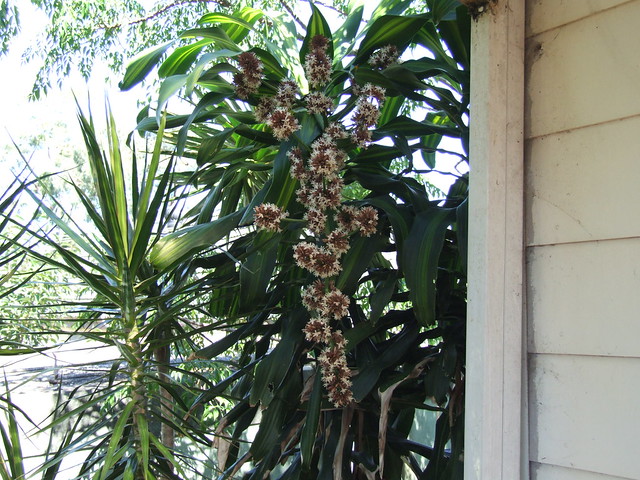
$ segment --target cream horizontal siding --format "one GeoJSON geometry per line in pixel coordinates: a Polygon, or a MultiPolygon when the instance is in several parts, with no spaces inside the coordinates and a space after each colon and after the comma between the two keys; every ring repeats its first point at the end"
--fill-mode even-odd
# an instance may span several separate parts
{"type": "Polygon", "coordinates": [[[535,355],[531,360],[532,371],[529,404],[531,408],[532,422],[539,427],[531,432],[530,451],[532,461],[632,479],[640,479],[640,470],[638,434],[640,430],[640,410],[637,397],[630,395],[630,388],[640,377],[640,359],[632,358],[561,355],[535,355]]]}
{"type": "MultiPolygon", "coordinates": [[[[587,355],[640,357],[640,238],[588,242],[537,247],[528,249],[527,275],[528,281],[528,340],[530,352],[587,355]]],[[[634,386],[640,396],[640,376],[634,386]]],[[[635,409],[640,412],[640,405],[635,409]]]]}
{"type": "Polygon", "coordinates": [[[526,29],[528,37],[567,24],[620,5],[627,3],[631,3],[635,0],[526,0],[527,15],[526,18],[526,29]]]}
{"type": "MultiPolygon", "coordinates": [[[[640,122],[639,116],[531,139],[526,142],[528,208],[526,218],[529,245],[538,245],[640,236],[640,171],[638,167],[640,158],[640,122]]],[[[640,83],[635,94],[640,98],[640,83]]],[[[640,31],[640,14],[638,20],[640,31]]]]}
{"type": "MultiPolygon", "coordinates": [[[[530,138],[640,114],[640,95],[633,93],[638,91],[640,72],[639,50],[640,40],[640,2],[633,1],[528,38],[528,74],[525,104],[530,111],[525,124],[525,137],[530,138]]],[[[545,16],[554,17],[554,5],[559,7],[566,3],[575,4],[582,0],[569,1],[545,2],[545,16]]]]}
{"type": "Polygon", "coordinates": [[[531,469],[531,476],[530,480],[637,480],[622,477],[606,475],[570,468],[561,467],[553,465],[532,462],[531,469]]]}
{"type": "Polygon", "coordinates": [[[525,116],[525,222],[528,359],[530,474],[531,480],[603,480],[640,479],[640,406],[640,201],[640,0],[527,0],[527,18],[525,116]]]}

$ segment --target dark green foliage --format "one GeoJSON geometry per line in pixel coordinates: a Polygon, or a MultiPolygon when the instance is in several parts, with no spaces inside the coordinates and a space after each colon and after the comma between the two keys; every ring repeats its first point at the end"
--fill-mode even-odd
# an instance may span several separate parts
{"type": "MultiPolygon", "coordinates": [[[[208,212],[199,222],[216,214],[226,198],[225,214],[243,214],[239,226],[251,223],[253,207],[267,201],[289,210],[292,220],[302,214],[293,194],[297,182],[288,175],[289,162],[285,154],[293,145],[306,150],[329,121],[348,121],[355,107],[348,78],[361,85],[371,83],[385,87],[388,96],[373,141],[390,139],[392,145],[375,143],[365,149],[351,147],[342,178],[362,193],[356,204],[376,206],[381,217],[377,234],[353,240],[335,286],[353,297],[370,281],[374,289],[364,304],[351,303],[349,315],[339,323],[348,341],[348,362],[353,371],[353,394],[357,403],[337,410],[327,400],[314,362],[319,348],[306,341],[302,332],[308,312],[300,309],[299,290],[310,278],[291,258],[291,248],[299,239],[305,222],[290,222],[281,233],[240,231],[228,248],[230,260],[205,270],[210,281],[226,279],[213,296],[209,311],[229,331],[228,336],[196,354],[208,358],[223,355],[231,345],[241,345],[251,356],[251,367],[234,373],[228,385],[251,385],[237,400],[244,413],[230,412],[219,431],[232,444],[221,477],[235,477],[243,464],[252,465],[243,478],[261,478],[270,470],[272,478],[339,478],[380,478],[401,478],[406,467],[420,479],[461,478],[463,442],[464,333],[466,313],[466,178],[460,177],[445,201],[433,200],[414,173],[414,153],[421,152],[429,168],[434,168],[441,138],[452,137],[467,145],[469,29],[466,11],[436,2],[433,11],[413,16],[382,15],[357,30],[360,9],[353,10],[335,36],[315,7],[299,55],[303,63],[316,33],[334,40],[327,51],[335,66],[331,81],[324,91],[330,95],[344,95],[331,117],[297,115],[302,127],[285,142],[275,144],[266,127],[247,114],[264,95],[273,95],[281,77],[301,74],[288,71],[277,50],[255,52],[266,62],[265,78],[259,92],[244,101],[235,97],[231,80],[219,73],[229,69],[223,57],[185,57],[185,69],[169,55],[174,70],[195,80],[193,92],[201,99],[190,118],[168,116],[169,125],[183,125],[174,139],[180,151],[201,159],[191,178],[207,179],[203,189],[210,194],[200,208],[208,212]],[[425,57],[379,69],[368,65],[369,54],[390,43],[402,50],[419,45],[428,50],[425,57]],[[432,444],[422,444],[411,435],[416,408],[437,412],[432,444]],[[430,109],[423,122],[400,114],[407,99],[422,102],[430,109]],[[240,441],[257,406],[260,412],[258,431],[247,450],[240,441]],[[332,55],[355,50],[342,32],[349,30],[360,44],[356,56],[345,60],[332,55]],[[253,177],[259,164],[272,170],[270,176],[253,177]],[[403,158],[408,168],[398,172],[393,162],[403,158]],[[199,58],[207,59],[208,66],[194,70],[199,58]]],[[[152,252],[157,266],[179,261],[169,237],[152,252]]],[[[184,243],[189,243],[190,230],[176,233],[184,243]]],[[[153,130],[152,121],[140,124],[153,130]]],[[[227,54],[231,65],[236,54],[227,54]]]]}

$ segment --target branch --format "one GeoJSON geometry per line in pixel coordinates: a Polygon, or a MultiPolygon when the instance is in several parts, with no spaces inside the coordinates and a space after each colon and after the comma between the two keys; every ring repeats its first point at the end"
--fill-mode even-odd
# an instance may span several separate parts
{"type": "Polygon", "coordinates": [[[338,13],[343,16],[347,16],[347,12],[344,11],[337,7],[332,4],[328,4],[324,2],[317,0],[315,0],[314,4],[320,5],[326,8],[334,11],[338,13]]]}
{"type": "Polygon", "coordinates": [[[296,23],[300,26],[301,26],[305,31],[307,27],[305,23],[301,21],[302,20],[298,17],[297,17],[295,13],[291,8],[286,2],[285,0],[280,0],[280,3],[285,10],[289,13],[296,23]]]}
{"type": "Polygon", "coordinates": [[[171,9],[184,5],[195,3],[215,3],[224,7],[229,7],[232,5],[226,0],[175,0],[175,1],[166,5],[150,15],[124,23],[100,26],[99,29],[106,30],[123,28],[123,26],[132,26],[152,20],[164,14],[171,9]]]}

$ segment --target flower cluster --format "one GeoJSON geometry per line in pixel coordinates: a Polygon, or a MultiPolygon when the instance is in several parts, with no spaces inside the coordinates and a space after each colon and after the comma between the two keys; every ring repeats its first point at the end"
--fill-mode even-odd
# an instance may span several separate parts
{"type": "Polygon", "coordinates": [[[357,89],[358,97],[356,104],[357,107],[352,117],[354,124],[354,128],[352,134],[352,139],[359,147],[365,147],[371,142],[371,132],[370,128],[376,125],[380,115],[380,108],[385,98],[385,92],[383,88],[369,83],[363,87],[357,89]]]}
{"type": "Polygon", "coordinates": [[[265,123],[271,128],[274,136],[281,141],[288,139],[292,134],[300,128],[299,123],[292,111],[298,90],[297,84],[293,80],[285,79],[279,85],[275,97],[262,97],[254,111],[254,115],[257,121],[265,123]]]}
{"type": "MultiPolygon", "coordinates": [[[[360,207],[343,203],[344,182],[341,173],[349,156],[341,145],[349,143],[349,139],[357,146],[366,146],[371,140],[370,130],[379,119],[379,109],[385,97],[384,89],[371,84],[353,87],[354,94],[358,97],[352,119],[353,127],[347,131],[341,123],[327,121],[324,130],[311,144],[293,147],[286,153],[290,164],[290,175],[300,183],[296,193],[297,200],[304,208],[305,239],[298,242],[293,249],[293,258],[297,265],[311,273],[316,278],[301,292],[302,303],[309,313],[309,319],[304,329],[305,338],[319,350],[317,360],[329,400],[337,407],[345,406],[353,401],[351,390],[351,371],[347,363],[345,338],[338,326],[349,316],[350,298],[337,287],[335,280],[342,270],[341,258],[348,252],[352,235],[370,236],[376,232],[379,212],[371,206],[360,207]]],[[[275,137],[280,140],[286,139],[300,126],[292,112],[294,108],[305,107],[308,114],[323,116],[325,121],[334,109],[334,101],[321,90],[331,79],[331,62],[327,54],[328,39],[319,35],[312,38],[304,67],[312,91],[304,97],[304,102],[296,103],[298,88],[294,82],[286,80],[279,85],[275,96],[261,99],[253,112],[257,120],[270,126],[275,137]]],[[[281,232],[281,222],[288,214],[276,205],[264,203],[254,208],[254,219],[257,228],[281,232]]]]}
{"type": "Polygon", "coordinates": [[[329,81],[332,73],[331,62],[326,52],[329,40],[325,37],[321,35],[315,35],[310,42],[310,49],[305,58],[304,68],[307,79],[312,88],[317,88],[325,86],[329,81]]]}
{"type": "Polygon", "coordinates": [[[256,93],[262,81],[263,65],[255,54],[251,52],[243,52],[238,57],[239,71],[235,74],[233,79],[235,87],[236,93],[241,99],[246,99],[252,94],[256,93]]]}
{"type": "Polygon", "coordinates": [[[281,231],[281,227],[280,225],[281,221],[288,216],[288,212],[273,204],[269,203],[264,203],[254,207],[254,221],[257,227],[263,229],[271,231],[281,231]]]}
{"type": "Polygon", "coordinates": [[[399,52],[396,46],[392,45],[387,45],[373,52],[369,58],[369,63],[372,67],[377,68],[384,69],[397,62],[399,57],[399,52]]]}
{"type": "Polygon", "coordinates": [[[280,141],[288,139],[292,133],[298,130],[300,126],[296,118],[291,111],[283,107],[277,107],[267,118],[266,123],[272,128],[273,134],[280,141]]]}

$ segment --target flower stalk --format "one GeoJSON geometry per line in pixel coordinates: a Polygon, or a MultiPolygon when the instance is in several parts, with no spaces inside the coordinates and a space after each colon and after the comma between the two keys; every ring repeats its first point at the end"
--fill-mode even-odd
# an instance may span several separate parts
{"type": "MultiPolygon", "coordinates": [[[[335,103],[322,89],[329,83],[332,73],[331,62],[326,52],[328,39],[320,35],[312,39],[304,68],[311,91],[302,102],[308,115],[321,115],[325,120],[325,129],[309,146],[295,147],[288,151],[287,156],[290,162],[290,175],[300,183],[295,196],[305,210],[302,219],[305,223],[305,236],[293,247],[293,257],[297,265],[311,273],[316,278],[302,290],[302,303],[309,313],[309,319],[304,329],[305,339],[318,347],[317,361],[330,402],[338,409],[352,404],[351,379],[352,373],[346,358],[346,340],[339,326],[348,315],[351,299],[335,286],[335,282],[342,269],[341,258],[349,249],[350,239],[353,235],[370,236],[377,231],[378,212],[371,206],[360,207],[343,203],[344,182],[341,174],[349,154],[339,146],[339,141],[349,140],[355,147],[366,148],[371,140],[371,128],[376,124],[385,94],[384,89],[370,84],[352,87],[358,98],[357,107],[351,119],[352,124],[347,129],[343,124],[327,121],[335,103]]],[[[301,126],[293,112],[298,86],[290,80],[285,80],[280,84],[274,97],[262,97],[255,110],[256,120],[267,123],[276,139],[285,141],[301,126]]],[[[254,221],[257,228],[275,232],[282,232],[282,222],[290,215],[283,207],[268,202],[254,207],[254,221]]]]}

